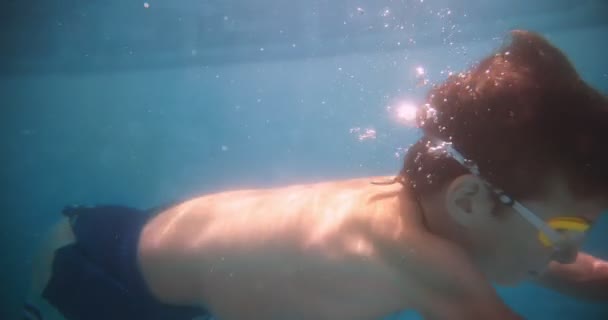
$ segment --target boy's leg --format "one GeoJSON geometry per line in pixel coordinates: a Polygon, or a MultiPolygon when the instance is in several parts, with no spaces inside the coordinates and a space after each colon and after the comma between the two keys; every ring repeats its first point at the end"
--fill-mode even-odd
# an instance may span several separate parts
{"type": "MultiPolygon", "coordinates": [[[[99,206],[95,207],[68,207],[62,212],[66,217],[54,229],[39,256],[32,290],[38,297],[42,297],[64,315],[67,319],[106,319],[121,320],[142,318],[164,320],[191,319],[198,314],[207,314],[206,310],[195,307],[179,307],[162,304],[150,293],[139,270],[137,261],[137,250],[140,232],[150,216],[147,212],[123,206],[99,206]]],[[[35,316],[35,311],[29,310],[31,314],[35,316]]]]}
{"type": "Polygon", "coordinates": [[[22,317],[25,320],[61,320],[65,319],[58,310],[46,301],[42,296],[42,292],[47,285],[52,275],[52,267],[55,256],[56,250],[60,248],[71,244],[75,242],[75,237],[72,231],[68,217],[62,217],[60,221],[53,226],[47,233],[33,260],[33,267],[30,288],[27,299],[23,306],[22,317]]]}

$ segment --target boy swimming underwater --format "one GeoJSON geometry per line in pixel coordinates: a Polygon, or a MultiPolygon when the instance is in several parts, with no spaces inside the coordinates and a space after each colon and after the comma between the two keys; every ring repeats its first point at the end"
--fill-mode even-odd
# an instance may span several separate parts
{"type": "MultiPolygon", "coordinates": [[[[46,243],[33,279],[33,302],[47,302],[67,319],[188,319],[209,314],[221,319],[377,319],[399,310],[416,309],[426,319],[520,319],[499,298],[491,284],[515,284],[529,279],[569,294],[607,301],[607,263],[578,251],[587,230],[608,205],[608,150],[602,147],[608,122],[608,103],[605,97],[585,83],[563,54],[542,37],[529,31],[514,31],[512,41],[468,71],[451,77],[431,91],[417,119],[424,136],[408,150],[402,171],[395,177],[371,177],[270,189],[229,191],[194,198],[154,214],[120,206],[69,207],[46,243]]],[[[26,309],[26,315],[36,319],[35,304],[26,309]]]]}

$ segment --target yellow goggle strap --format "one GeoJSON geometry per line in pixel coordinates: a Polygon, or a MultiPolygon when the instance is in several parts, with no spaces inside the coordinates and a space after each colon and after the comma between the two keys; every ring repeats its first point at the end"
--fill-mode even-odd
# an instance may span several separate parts
{"type": "MultiPolygon", "coordinates": [[[[561,233],[579,233],[577,234],[585,233],[590,227],[589,223],[585,220],[580,218],[574,217],[559,217],[557,218],[550,219],[547,223],[551,229],[561,233]]],[[[539,234],[539,239],[542,244],[546,246],[551,246],[555,244],[541,231],[539,234]]]]}

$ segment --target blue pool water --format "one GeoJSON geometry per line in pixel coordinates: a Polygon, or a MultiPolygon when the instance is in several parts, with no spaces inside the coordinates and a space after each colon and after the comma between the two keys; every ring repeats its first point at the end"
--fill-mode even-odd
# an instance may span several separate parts
{"type": "MultiPolygon", "coordinates": [[[[396,121],[394,111],[399,105],[420,103],[430,86],[463,69],[501,45],[510,29],[529,29],[542,33],[569,56],[584,79],[603,92],[608,92],[608,2],[600,0],[556,1],[359,0],[259,1],[230,0],[136,1],[25,0],[4,2],[0,15],[2,46],[0,50],[0,174],[2,178],[0,239],[4,256],[0,261],[0,319],[16,319],[27,288],[33,254],[45,231],[67,203],[118,203],[141,207],[149,207],[203,193],[231,188],[276,186],[290,183],[396,173],[400,168],[404,148],[416,141],[419,132],[396,121]]],[[[528,319],[602,319],[607,307],[567,297],[527,284],[512,288],[496,288],[511,308],[528,319]]],[[[601,220],[586,248],[592,253],[608,260],[608,219],[601,220]]],[[[387,319],[417,319],[416,314],[404,313],[387,319]]]]}

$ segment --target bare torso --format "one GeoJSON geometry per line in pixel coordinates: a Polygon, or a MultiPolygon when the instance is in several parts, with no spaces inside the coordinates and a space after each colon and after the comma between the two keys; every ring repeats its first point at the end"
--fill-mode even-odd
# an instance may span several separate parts
{"type": "MultiPolygon", "coordinates": [[[[140,237],[138,253],[140,268],[152,293],[163,302],[175,305],[204,306],[220,319],[378,319],[392,312],[412,308],[421,312],[425,319],[519,319],[500,300],[491,286],[475,268],[465,253],[454,244],[432,234],[425,228],[419,208],[409,193],[399,184],[377,186],[370,183],[388,177],[369,177],[365,178],[272,189],[232,191],[198,197],[160,213],[147,223],[140,237]]],[[[62,319],[61,315],[40,296],[51,276],[55,250],[76,241],[68,220],[64,218],[52,229],[37,258],[30,297],[48,319],[62,319]]]]}
{"type": "Polygon", "coordinates": [[[407,200],[400,184],[384,186],[371,185],[371,181],[385,179],[376,177],[317,184],[291,186],[277,189],[233,191],[195,198],[163,212],[148,223],[140,239],[140,265],[152,291],[163,301],[174,304],[197,304],[207,306],[221,319],[263,318],[268,319],[376,319],[391,312],[408,308],[413,284],[379,253],[376,238],[381,237],[389,243],[393,241],[397,244],[423,229],[415,204],[407,200]]]}

